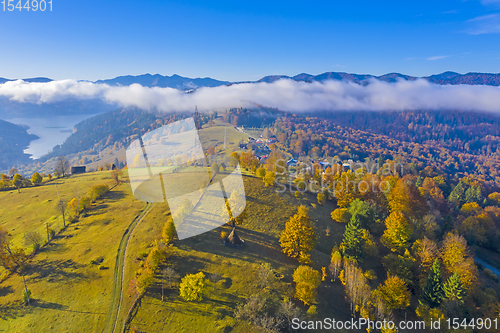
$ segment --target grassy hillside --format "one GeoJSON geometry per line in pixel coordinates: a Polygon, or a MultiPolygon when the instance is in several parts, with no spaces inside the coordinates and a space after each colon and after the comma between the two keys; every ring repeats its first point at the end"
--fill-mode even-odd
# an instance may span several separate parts
{"type": "Polygon", "coordinates": [[[85,195],[91,186],[104,183],[111,184],[110,172],[106,171],[72,176],[65,178],[56,179],[52,181],[36,187],[22,188],[19,194],[17,190],[5,191],[0,191],[0,225],[12,235],[12,241],[14,246],[23,246],[24,233],[31,231],[36,231],[43,235],[46,235],[46,223],[48,223],[50,228],[57,230],[63,226],[62,216],[58,207],[59,201],[58,199],[57,188],[62,200],[67,203],[74,197],[85,195]]]}
{"type": "MultiPolygon", "coordinates": [[[[89,209],[86,216],[71,224],[30,260],[26,273],[27,284],[33,295],[32,307],[20,304],[23,287],[21,276],[13,274],[0,284],[0,329],[10,332],[73,331],[100,332],[113,323],[120,332],[133,301],[127,292],[129,281],[135,277],[135,273],[143,264],[142,260],[155,240],[160,238],[162,228],[170,212],[166,203],[157,203],[151,206],[136,200],[131,193],[128,184],[120,184],[89,209]],[[117,258],[117,254],[125,258],[123,264],[117,258]]],[[[318,242],[311,254],[317,270],[328,265],[332,246],[341,242],[344,225],[332,222],[330,215],[335,205],[329,201],[323,206],[317,205],[315,196],[306,194],[297,199],[291,192],[277,193],[278,187],[265,187],[261,179],[245,173],[244,180],[247,202],[247,220],[237,227],[239,235],[247,243],[243,249],[233,249],[223,246],[220,241],[220,231],[230,232],[231,228],[227,225],[198,236],[175,242],[171,255],[165,265],[173,267],[181,276],[202,271],[214,282],[211,289],[202,302],[186,302],[179,297],[177,289],[166,289],[165,302],[161,301],[161,280],[159,274],[140,303],[129,327],[152,331],[191,332],[195,331],[224,332],[231,327],[233,332],[248,332],[254,329],[249,323],[234,319],[234,309],[252,295],[265,293],[274,304],[278,304],[286,297],[291,297],[292,274],[299,262],[284,256],[279,245],[279,235],[287,220],[296,212],[299,205],[307,205],[310,210],[310,217],[317,230],[318,242]],[[262,290],[257,277],[262,263],[269,263],[273,271],[283,277],[270,288],[262,290]],[[331,228],[330,237],[325,232],[327,227],[331,228]]],[[[56,229],[63,225],[58,213],[55,188],[56,182],[63,198],[67,201],[78,193],[82,196],[92,185],[110,182],[108,171],[68,177],[42,186],[1,193],[1,200],[16,209],[1,208],[2,225],[9,231],[16,246],[22,246],[24,233],[33,230],[41,232],[48,220],[56,229]]],[[[323,282],[318,291],[318,317],[333,316],[348,319],[350,315],[344,300],[344,289],[337,283],[323,282]]],[[[296,301],[305,316],[307,307],[296,301]]]]}
{"type": "MultiPolygon", "coordinates": [[[[318,240],[316,249],[311,253],[317,270],[328,265],[331,251],[334,243],[340,243],[344,226],[331,221],[330,214],[335,207],[329,200],[324,206],[318,206],[314,195],[305,195],[297,199],[289,192],[280,194],[276,192],[279,187],[265,187],[261,180],[250,175],[244,175],[244,181],[247,203],[247,220],[237,227],[238,235],[246,241],[243,249],[234,249],[223,246],[220,241],[220,231],[230,232],[231,228],[227,225],[195,237],[175,242],[172,256],[167,261],[167,265],[175,269],[181,277],[201,271],[215,281],[206,297],[201,302],[187,302],[180,298],[178,288],[167,291],[165,303],[161,301],[161,280],[158,275],[155,284],[148,291],[143,299],[130,327],[143,331],[160,332],[164,331],[173,332],[248,332],[254,329],[247,322],[235,320],[233,316],[234,309],[249,296],[262,292],[259,285],[258,274],[260,264],[269,263],[275,272],[283,275],[283,279],[278,283],[283,293],[274,293],[270,290],[264,292],[269,293],[269,297],[279,303],[289,291],[293,271],[298,266],[298,262],[285,256],[282,252],[279,243],[279,235],[287,220],[297,211],[297,207],[302,204],[309,207],[311,219],[317,230],[318,240]],[[328,238],[324,232],[328,226],[332,231],[328,238]]],[[[338,283],[323,282],[318,290],[319,300],[318,317],[349,318],[350,314],[344,299],[344,292],[338,283]]],[[[298,303],[304,314],[307,309],[298,303]]]]}
{"type": "MultiPolygon", "coordinates": [[[[72,224],[47,245],[31,260],[26,271],[27,286],[32,292],[33,302],[31,307],[21,306],[22,281],[19,275],[12,275],[0,284],[0,331],[17,332],[38,332],[47,331],[70,332],[78,331],[87,332],[96,332],[103,329],[112,298],[113,272],[120,240],[131,223],[143,210],[145,203],[137,201],[131,194],[128,185],[123,184],[116,187],[90,208],[87,216],[72,224]],[[92,263],[93,260],[101,264],[92,263]]],[[[42,204],[50,205],[52,201],[44,203],[51,194],[50,189],[56,190],[52,184],[41,187],[26,189],[15,200],[10,198],[18,193],[1,193],[20,209],[9,211],[2,211],[1,215],[14,238],[15,243],[19,243],[22,231],[37,227],[37,223],[42,223],[46,218],[42,204]],[[42,215],[34,225],[30,224],[38,213],[42,215]],[[38,204],[31,202],[35,198],[41,201],[38,204]]],[[[94,183],[102,183],[107,173],[96,173],[60,180],[60,190],[65,197],[73,196],[73,190],[78,189],[82,193],[94,183]]]]}

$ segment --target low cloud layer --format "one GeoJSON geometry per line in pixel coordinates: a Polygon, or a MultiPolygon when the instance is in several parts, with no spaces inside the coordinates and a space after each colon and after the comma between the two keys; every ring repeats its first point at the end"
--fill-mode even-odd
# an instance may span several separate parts
{"type": "Polygon", "coordinates": [[[46,103],[57,102],[67,99],[100,99],[108,103],[128,107],[136,107],[147,110],[157,110],[165,112],[192,112],[196,105],[200,111],[206,111],[236,107],[249,107],[257,105],[277,108],[284,111],[298,112],[305,111],[331,111],[366,110],[370,111],[393,110],[418,110],[422,109],[441,110],[447,109],[500,112],[500,87],[477,85],[436,85],[422,79],[414,81],[399,81],[393,84],[373,79],[366,85],[361,85],[350,82],[331,81],[307,83],[288,80],[280,80],[273,83],[250,83],[210,88],[201,88],[189,93],[170,88],[148,88],[137,84],[119,87],[72,80],[55,81],[46,83],[29,83],[19,80],[0,84],[0,96],[22,103],[46,103]]]}

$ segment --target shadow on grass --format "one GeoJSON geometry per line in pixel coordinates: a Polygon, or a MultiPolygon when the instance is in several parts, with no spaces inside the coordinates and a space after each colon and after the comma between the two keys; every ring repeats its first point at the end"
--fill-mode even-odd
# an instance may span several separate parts
{"type": "Polygon", "coordinates": [[[107,314],[105,313],[94,312],[86,311],[80,311],[68,309],[68,306],[52,302],[46,302],[42,300],[35,299],[32,303],[32,306],[45,309],[58,310],[68,312],[84,314],[105,315],[107,314]]]}
{"type": "Polygon", "coordinates": [[[125,196],[124,192],[121,190],[112,190],[103,195],[100,200],[105,200],[109,202],[115,202],[120,200],[124,198],[125,196]]]}
{"type": "Polygon", "coordinates": [[[12,302],[5,305],[0,306],[0,320],[6,320],[13,319],[21,317],[25,315],[29,312],[29,307],[22,305],[20,301],[18,302],[12,303],[12,302]]]}
{"type": "Polygon", "coordinates": [[[95,206],[92,206],[92,208],[87,210],[87,216],[92,216],[101,215],[106,213],[105,209],[109,207],[110,206],[106,203],[100,202],[95,206]]]}
{"type": "MultiPolygon", "coordinates": [[[[281,265],[283,261],[288,262],[289,259],[282,252],[277,239],[264,233],[258,232],[238,226],[236,230],[238,234],[245,242],[245,246],[240,249],[231,248],[222,245],[218,238],[218,234],[222,228],[219,228],[214,232],[207,233],[202,236],[199,243],[191,245],[185,243],[185,247],[202,252],[209,253],[231,259],[238,259],[253,263],[261,261],[271,261],[281,265]]],[[[224,229],[228,234],[232,228],[225,227],[224,229]]]]}
{"type": "Polygon", "coordinates": [[[13,291],[13,290],[11,286],[6,286],[8,287],[0,287],[0,297],[6,296],[7,295],[14,292],[13,291]]]}
{"type": "Polygon", "coordinates": [[[75,271],[85,266],[75,262],[72,260],[57,260],[53,261],[43,260],[39,260],[29,265],[30,266],[26,273],[30,278],[30,280],[36,282],[42,280],[46,280],[49,282],[62,282],[60,281],[69,282],[80,280],[89,279],[89,277],[84,274],[75,271]]]}

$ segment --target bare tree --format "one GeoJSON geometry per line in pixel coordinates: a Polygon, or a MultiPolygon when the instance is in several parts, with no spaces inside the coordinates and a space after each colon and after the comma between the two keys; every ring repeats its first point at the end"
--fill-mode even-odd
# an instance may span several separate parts
{"type": "Polygon", "coordinates": [[[27,287],[26,280],[23,271],[22,266],[26,258],[23,250],[19,251],[14,250],[14,251],[11,250],[7,232],[0,226],[0,256],[3,262],[8,257],[11,261],[18,269],[18,271],[21,276],[23,280],[24,287],[24,291],[26,296],[26,301],[29,306],[30,304],[30,292],[27,287]]]}
{"type": "Polygon", "coordinates": [[[341,269],[342,265],[342,258],[339,251],[338,250],[332,253],[331,262],[329,266],[329,269],[333,276],[333,281],[335,281],[341,269]]]}
{"type": "Polygon", "coordinates": [[[59,174],[63,176],[64,177],[69,171],[69,163],[65,156],[60,155],[57,159],[56,162],[55,169],[54,167],[54,172],[59,174]]]}
{"type": "Polygon", "coordinates": [[[292,324],[292,320],[295,318],[299,318],[301,313],[299,309],[296,306],[295,308],[294,304],[290,301],[286,302],[282,302],[278,310],[278,314],[285,322],[289,330],[290,330],[292,324]]]}
{"type": "Polygon", "coordinates": [[[16,174],[18,173],[18,169],[14,167],[8,172],[10,173],[8,173],[10,177],[12,177],[16,174]]]}
{"type": "Polygon", "coordinates": [[[117,186],[120,182],[120,177],[122,177],[123,173],[121,169],[113,169],[111,173],[111,177],[114,181],[117,186]]]}
{"type": "Polygon", "coordinates": [[[167,268],[163,270],[162,277],[162,302],[164,299],[164,281],[166,280],[167,284],[168,282],[168,287],[172,287],[174,283],[179,277],[178,273],[173,269],[169,267],[167,267],[167,268]]]}
{"type": "Polygon", "coordinates": [[[64,202],[61,198],[60,194],[59,193],[57,185],[56,186],[56,190],[58,195],[59,201],[59,208],[61,212],[63,220],[63,225],[65,228],[65,212],[66,206],[65,208],[64,202]]]}
{"type": "Polygon", "coordinates": [[[366,299],[370,296],[371,291],[366,279],[363,274],[361,269],[354,263],[348,260],[344,260],[344,272],[345,279],[346,293],[351,305],[351,310],[354,314],[356,306],[360,306],[365,303],[366,299]]]}
{"type": "Polygon", "coordinates": [[[35,251],[39,249],[43,243],[43,237],[38,232],[34,231],[30,231],[25,234],[24,239],[25,245],[31,245],[35,251]]]}

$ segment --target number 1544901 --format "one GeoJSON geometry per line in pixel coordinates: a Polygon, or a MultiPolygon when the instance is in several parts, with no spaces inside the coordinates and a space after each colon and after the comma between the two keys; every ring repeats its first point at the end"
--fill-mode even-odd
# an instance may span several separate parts
{"type": "Polygon", "coordinates": [[[7,11],[52,11],[52,0],[3,0],[0,2],[1,8],[4,12],[7,11]]]}

